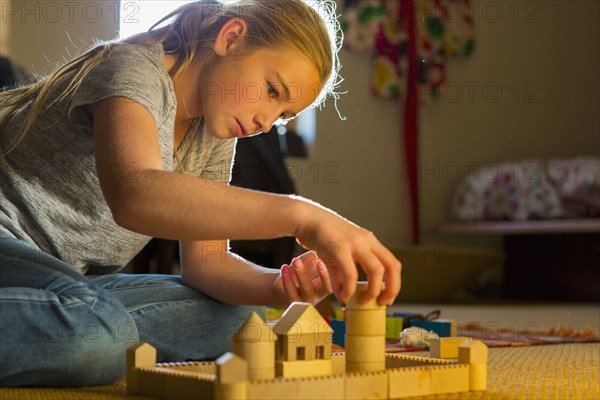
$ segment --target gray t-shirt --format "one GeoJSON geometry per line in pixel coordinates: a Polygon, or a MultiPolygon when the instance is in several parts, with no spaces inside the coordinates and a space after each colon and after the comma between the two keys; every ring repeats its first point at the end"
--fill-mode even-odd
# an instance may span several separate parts
{"type": "MultiPolygon", "coordinates": [[[[113,96],[125,97],[144,106],[155,119],[164,171],[177,171],[179,167],[173,156],[174,124],[176,109],[176,98],[172,82],[163,64],[164,54],[161,44],[145,45],[114,43],[108,58],[91,71],[72,98],[56,102],[43,110],[20,145],[5,157],[0,154],[0,231],[28,243],[66,262],[82,273],[111,273],[123,268],[145,245],[151,238],[125,229],[116,224],[101,191],[96,169],[94,153],[93,121],[82,106],[113,96]]],[[[235,140],[221,140],[193,123],[180,148],[183,163],[192,175],[205,180],[229,182],[235,140]]],[[[29,107],[26,107],[5,126],[0,126],[0,153],[4,153],[29,107]]],[[[130,171],[100,171],[115,174],[115,179],[127,179],[135,166],[130,171]]]]}

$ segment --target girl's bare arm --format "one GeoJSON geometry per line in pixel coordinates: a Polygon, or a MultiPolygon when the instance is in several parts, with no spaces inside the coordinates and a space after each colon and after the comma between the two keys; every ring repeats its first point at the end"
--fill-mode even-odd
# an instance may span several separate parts
{"type": "Polygon", "coordinates": [[[298,197],[271,194],[233,187],[163,170],[155,122],[150,113],[139,104],[121,97],[111,97],[90,106],[94,121],[95,156],[100,183],[103,193],[117,223],[130,230],[150,236],[179,240],[256,239],[295,236],[306,249],[314,250],[325,262],[332,278],[333,291],[341,302],[346,302],[355,291],[357,278],[356,263],[360,264],[369,278],[369,290],[364,293],[363,301],[377,296],[380,304],[391,303],[400,289],[400,263],[372,234],[319,205],[298,197]],[[386,289],[381,293],[381,284],[385,276],[386,289]]]}

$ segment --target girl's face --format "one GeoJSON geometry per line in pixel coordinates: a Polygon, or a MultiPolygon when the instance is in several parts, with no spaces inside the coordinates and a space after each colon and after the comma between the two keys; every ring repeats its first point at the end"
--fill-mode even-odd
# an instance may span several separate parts
{"type": "Polygon", "coordinates": [[[203,116],[208,130],[216,137],[222,139],[245,137],[270,130],[275,120],[292,118],[314,102],[322,87],[316,67],[306,56],[291,46],[287,49],[272,50],[266,49],[255,51],[243,57],[228,56],[216,58],[204,71],[198,90],[203,116]]]}

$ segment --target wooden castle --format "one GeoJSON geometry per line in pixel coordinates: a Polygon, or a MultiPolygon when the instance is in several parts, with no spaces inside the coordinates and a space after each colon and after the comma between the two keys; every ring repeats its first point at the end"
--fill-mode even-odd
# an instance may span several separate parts
{"type": "Polygon", "coordinates": [[[373,300],[363,305],[358,304],[358,297],[366,288],[366,283],[360,282],[355,295],[346,306],[346,347],[344,353],[332,353],[331,348],[333,330],[310,303],[292,303],[272,329],[257,314],[253,314],[234,336],[232,350],[213,362],[156,363],[156,350],[147,343],[136,344],[129,349],[127,357],[127,392],[165,399],[393,399],[416,396],[486,390],[487,381],[487,347],[482,342],[463,338],[443,338],[433,344],[430,358],[385,353],[385,306],[380,306],[373,300]]]}

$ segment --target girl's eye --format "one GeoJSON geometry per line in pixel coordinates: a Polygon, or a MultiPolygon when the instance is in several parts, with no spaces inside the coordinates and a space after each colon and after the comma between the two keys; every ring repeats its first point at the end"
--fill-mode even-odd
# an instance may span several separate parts
{"type": "Polygon", "coordinates": [[[274,86],[269,83],[267,83],[267,91],[270,97],[271,96],[278,96],[278,93],[274,86]]]}

